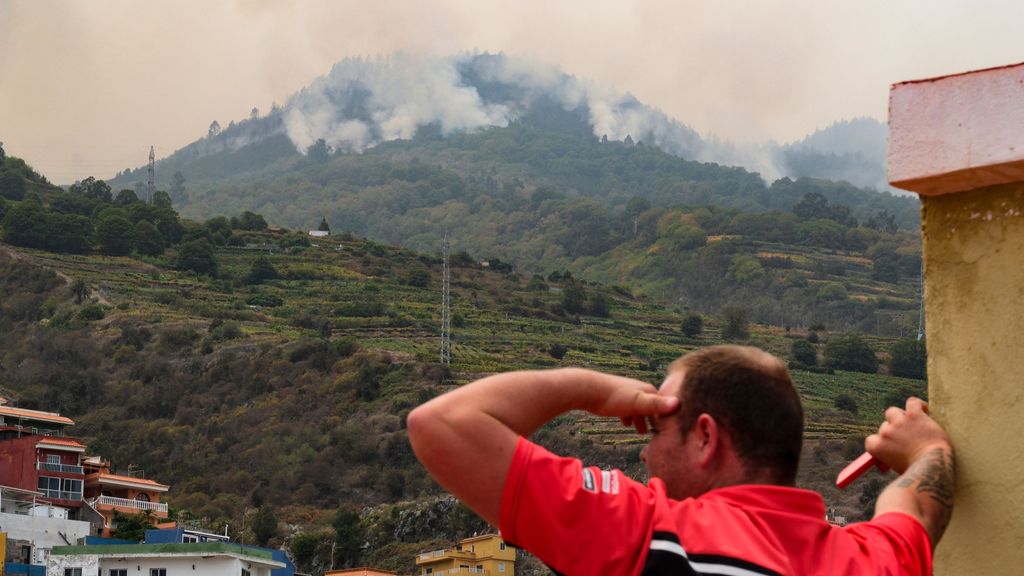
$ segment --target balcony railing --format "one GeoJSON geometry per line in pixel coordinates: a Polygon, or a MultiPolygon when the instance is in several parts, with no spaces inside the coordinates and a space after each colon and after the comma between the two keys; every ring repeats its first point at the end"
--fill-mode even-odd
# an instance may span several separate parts
{"type": "Polygon", "coordinates": [[[168,512],[168,507],[166,503],[162,503],[145,501],[107,496],[100,496],[92,502],[95,505],[106,505],[124,508],[147,511],[166,513],[168,512]]]}
{"type": "Polygon", "coordinates": [[[82,466],[41,462],[37,462],[36,470],[41,470],[53,472],[58,472],[80,474],[84,474],[84,470],[82,466]]]}
{"type": "Polygon", "coordinates": [[[61,429],[48,428],[33,426],[26,426],[17,422],[16,420],[0,418],[0,426],[12,427],[20,431],[28,432],[29,434],[59,437],[63,437],[67,434],[61,429]]]}

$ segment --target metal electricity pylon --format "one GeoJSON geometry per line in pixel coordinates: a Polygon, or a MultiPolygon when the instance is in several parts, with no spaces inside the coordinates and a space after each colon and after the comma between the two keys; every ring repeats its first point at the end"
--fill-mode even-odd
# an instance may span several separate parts
{"type": "Polygon", "coordinates": [[[147,190],[148,200],[152,204],[155,190],[155,153],[154,148],[152,145],[149,156],[148,171],[148,186],[147,190]]]}
{"type": "Polygon", "coordinates": [[[451,364],[451,305],[450,282],[450,262],[449,264],[450,248],[447,232],[444,237],[443,246],[443,267],[442,290],[442,317],[440,362],[443,364],[451,364]]]}

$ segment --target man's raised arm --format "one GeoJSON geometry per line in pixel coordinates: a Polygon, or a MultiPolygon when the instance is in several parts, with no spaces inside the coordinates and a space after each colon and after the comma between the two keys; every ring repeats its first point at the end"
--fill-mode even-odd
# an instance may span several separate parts
{"type": "Polygon", "coordinates": [[[927,413],[927,405],[919,398],[909,398],[904,409],[892,407],[886,411],[886,422],[881,425],[878,433],[868,437],[864,445],[870,453],[901,475],[880,494],[876,504],[875,516],[890,512],[904,512],[919,519],[925,527],[933,546],[937,545],[950,521],[953,508],[955,469],[951,444],[945,432],[927,413]]]}
{"type": "Polygon", "coordinates": [[[519,436],[529,436],[549,420],[567,411],[581,409],[600,415],[621,417],[624,423],[645,432],[645,416],[669,414],[678,409],[678,398],[659,395],[653,385],[636,380],[582,369],[569,368],[555,370],[510,372],[487,377],[440,396],[410,412],[407,425],[409,437],[416,456],[440,484],[494,526],[499,524],[502,491],[519,436]]]}

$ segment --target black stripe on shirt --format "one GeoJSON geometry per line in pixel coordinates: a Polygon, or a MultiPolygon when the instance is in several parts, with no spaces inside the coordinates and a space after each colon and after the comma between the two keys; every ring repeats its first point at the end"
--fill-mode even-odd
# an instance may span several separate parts
{"type": "Polygon", "coordinates": [[[656,532],[652,534],[651,545],[641,576],[660,576],[664,575],[683,576],[709,576],[725,574],[731,576],[780,576],[778,573],[748,561],[726,556],[706,554],[689,555],[683,549],[676,534],[669,532],[656,532]]]}

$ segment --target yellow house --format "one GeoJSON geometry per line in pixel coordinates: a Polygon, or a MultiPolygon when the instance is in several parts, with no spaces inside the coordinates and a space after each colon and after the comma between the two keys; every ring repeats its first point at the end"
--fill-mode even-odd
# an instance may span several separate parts
{"type": "Polygon", "coordinates": [[[454,547],[419,554],[416,559],[418,575],[437,574],[481,574],[489,576],[513,575],[516,556],[516,550],[512,545],[506,544],[496,533],[464,539],[454,547]]]}

